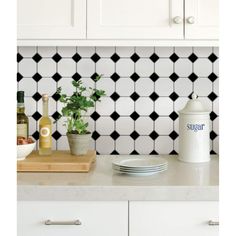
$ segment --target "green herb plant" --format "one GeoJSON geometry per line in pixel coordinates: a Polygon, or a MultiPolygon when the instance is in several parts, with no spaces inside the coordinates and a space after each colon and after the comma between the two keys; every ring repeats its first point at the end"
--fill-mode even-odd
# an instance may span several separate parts
{"type": "MultiPolygon", "coordinates": [[[[87,128],[88,128],[88,121],[87,123],[83,116],[88,110],[88,109],[94,107],[96,102],[101,102],[100,97],[105,96],[105,92],[104,90],[100,90],[89,87],[89,88],[84,87],[82,82],[83,81],[80,80],[76,81],[72,81],[72,84],[75,90],[72,96],[67,95],[62,92],[62,88],[60,86],[57,90],[57,93],[60,97],[59,101],[64,105],[61,111],[60,117],[66,117],[66,121],[64,125],[67,127],[67,132],[70,134],[86,134],[90,133],[87,128]],[[84,94],[87,93],[87,95],[84,94]]],[[[98,75],[95,80],[95,82],[99,80],[99,78],[100,80],[102,75],[98,75]]]]}

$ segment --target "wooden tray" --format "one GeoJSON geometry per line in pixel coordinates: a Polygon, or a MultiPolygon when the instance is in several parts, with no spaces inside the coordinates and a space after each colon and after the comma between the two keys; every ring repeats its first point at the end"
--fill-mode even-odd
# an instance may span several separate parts
{"type": "Polygon", "coordinates": [[[93,162],[95,161],[96,157],[96,151],[92,150],[90,150],[86,155],[76,156],[71,155],[69,151],[55,151],[49,156],[39,156],[38,152],[36,151],[32,152],[25,160],[17,161],[17,171],[20,172],[88,172],[90,169],[93,162]]]}

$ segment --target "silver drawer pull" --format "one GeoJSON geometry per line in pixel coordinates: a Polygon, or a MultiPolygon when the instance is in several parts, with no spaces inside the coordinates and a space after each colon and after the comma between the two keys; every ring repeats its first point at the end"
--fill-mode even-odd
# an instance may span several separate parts
{"type": "Polygon", "coordinates": [[[45,223],[45,225],[79,225],[83,224],[78,220],[72,221],[55,221],[47,220],[43,223],[45,223]]]}
{"type": "Polygon", "coordinates": [[[214,221],[210,220],[209,222],[208,220],[208,225],[211,226],[218,226],[219,225],[219,221],[214,221]]]}

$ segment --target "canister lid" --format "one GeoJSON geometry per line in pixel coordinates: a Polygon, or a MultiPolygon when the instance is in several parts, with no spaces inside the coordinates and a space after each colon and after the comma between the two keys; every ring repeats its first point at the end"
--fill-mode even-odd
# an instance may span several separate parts
{"type": "Polygon", "coordinates": [[[190,100],[188,101],[186,105],[183,109],[179,111],[179,113],[186,114],[197,114],[195,115],[200,114],[198,115],[204,114],[208,114],[211,112],[207,110],[206,111],[204,104],[198,99],[196,94],[194,93],[193,93],[190,100]]]}

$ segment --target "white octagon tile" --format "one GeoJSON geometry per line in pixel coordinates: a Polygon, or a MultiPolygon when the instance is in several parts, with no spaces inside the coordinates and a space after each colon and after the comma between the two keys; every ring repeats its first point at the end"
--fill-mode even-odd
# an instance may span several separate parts
{"type": "Polygon", "coordinates": [[[161,115],[165,115],[165,116],[170,114],[173,110],[173,102],[170,98],[166,97],[159,97],[155,102],[155,110],[157,113],[157,114],[161,115]]]}
{"type": "Polygon", "coordinates": [[[117,132],[121,135],[130,135],[134,130],[134,121],[129,117],[119,117],[117,121],[116,119],[116,128],[117,132]]]}
{"type": "Polygon", "coordinates": [[[111,76],[114,72],[115,68],[115,63],[110,59],[100,59],[96,64],[96,71],[98,74],[102,74],[105,77],[107,77],[111,76]]]}
{"type": "Polygon", "coordinates": [[[172,79],[166,78],[159,78],[155,83],[155,92],[160,96],[168,96],[174,91],[173,87],[174,83],[170,80],[172,79]]]}
{"type": "Polygon", "coordinates": [[[128,136],[120,136],[115,142],[116,149],[119,154],[126,154],[126,155],[131,153],[134,149],[134,142],[132,138],[128,136]]]}
{"type": "Polygon", "coordinates": [[[146,136],[142,136],[138,137],[135,141],[135,150],[140,154],[147,154],[151,153],[154,149],[154,142],[150,137],[146,136]]]}
{"type": "Polygon", "coordinates": [[[168,117],[159,117],[155,122],[155,131],[160,135],[169,135],[173,130],[173,121],[168,117]]]}
{"type": "Polygon", "coordinates": [[[76,62],[72,59],[66,59],[62,58],[58,63],[58,73],[63,77],[71,77],[75,74],[76,70],[76,62]]]}
{"type": "Polygon", "coordinates": [[[19,67],[19,73],[24,77],[32,77],[36,72],[36,62],[32,59],[24,59],[18,63],[19,67]]]}
{"type": "Polygon", "coordinates": [[[152,113],[154,105],[154,103],[150,98],[146,97],[140,97],[135,103],[136,112],[140,115],[150,115],[152,113]]]}
{"type": "Polygon", "coordinates": [[[114,141],[111,137],[107,136],[103,136],[99,137],[96,141],[96,150],[101,154],[110,154],[114,149],[114,141]]]}
{"type": "Polygon", "coordinates": [[[197,60],[194,64],[194,73],[200,77],[207,77],[211,74],[213,69],[212,62],[206,58],[201,58],[197,60]]]}
{"type": "Polygon", "coordinates": [[[56,62],[54,60],[45,58],[43,59],[42,60],[38,62],[38,73],[43,77],[52,77],[56,72],[56,62]]]}
{"type": "Polygon", "coordinates": [[[160,154],[169,154],[173,149],[173,141],[170,137],[166,136],[159,136],[155,141],[155,150],[160,154]]]}
{"type": "Polygon", "coordinates": [[[134,62],[130,59],[126,58],[128,59],[124,58],[123,58],[119,60],[116,64],[116,72],[119,76],[124,77],[128,77],[134,73],[134,62]]]}
{"type": "Polygon", "coordinates": [[[135,130],[136,130],[138,134],[143,135],[148,135],[153,131],[154,123],[152,119],[148,117],[139,117],[135,122],[135,130]]]}
{"type": "Polygon", "coordinates": [[[114,130],[114,121],[109,117],[100,117],[96,122],[96,131],[101,135],[110,135],[114,130]]]}
{"type": "Polygon", "coordinates": [[[172,74],[174,69],[173,66],[173,62],[169,59],[165,58],[163,59],[159,59],[155,64],[155,71],[159,76],[160,77],[168,77],[172,74]]]}
{"type": "Polygon", "coordinates": [[[175,92],[180,96],[189,96],[193,91],[193,83],[187,78],[179,78],[175,83],[175,92]]]}
{"type": "Polygon", "coordinates": [[[90,59],[82,59],[84,60],[80,60],[77,64],[77,72],[83,77],[89,77],[95,73],[95,63],[90,59]]]}
{"type": "Polygon", "coordinates": [[[25,96],[33,96],[37,90],[37,82],[30,78],[23,78],[19,83],[18,91],[19,90],[23,90],[25,92],[25,96]]]}
{"type": "Polygon", "coordinates": [[[136,87],[135,90],[140,96],[150,96],[154,91],[154,82],[149,78],[140,78],[137,82],[136,80],[135,87],[136,87]]]}
{"type": "Polygon", "coordinates": [[[201,78],[197,79],[194,83],[194,91],[197,95],[202,96],[208,96],[212,91],[213,85],[211,81],[207,78],[201,78]]]}
{"type": "MultiPolygon", "coordinates": [[[[116,111],[119,115],[123,116],[121,115],[126,115],[126,116],[131,114],[134,110],[134,101],[130,98],[126,97],[123,97],[119,98],[116,102],[116,111]]],[[[111,111],[110,115],[112,113],[111,111]]]]}
{"type": "Polygon", "coordinates": [[[130,96],[134,91],[134,81],[130,78],[120,78],[116,83],[116,92],[121,96],[130,96]]]}
{"type": "Polygon", "coordinates": [[[181,59],[181,58],[175,62],[175,73],[180,77],[187,77],[192,73],[192,69],[193,69],[192,63],[191,61],[186,59],[181,59]]]}

